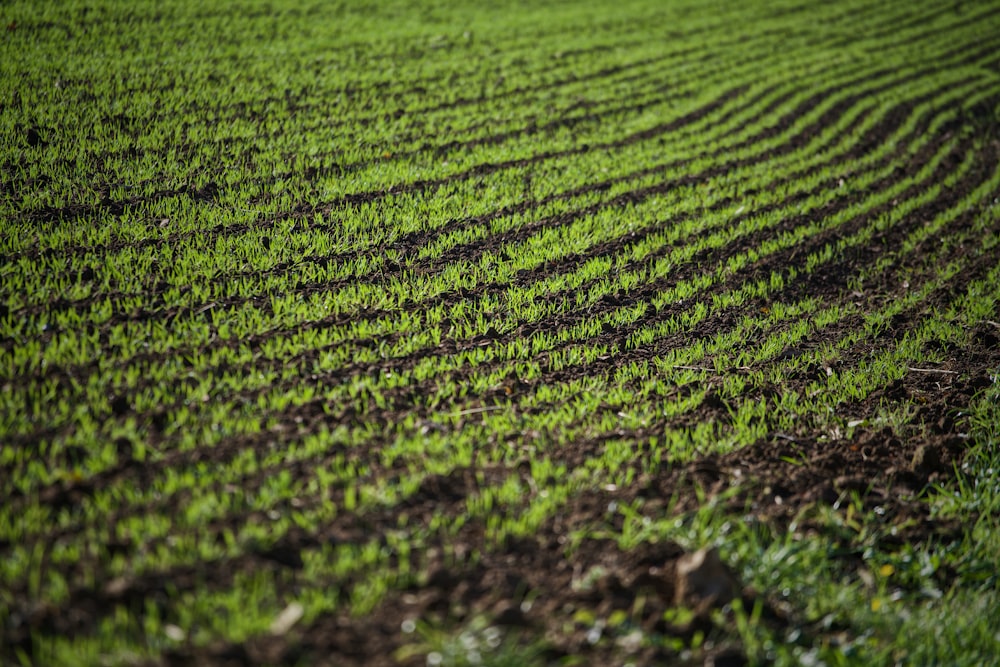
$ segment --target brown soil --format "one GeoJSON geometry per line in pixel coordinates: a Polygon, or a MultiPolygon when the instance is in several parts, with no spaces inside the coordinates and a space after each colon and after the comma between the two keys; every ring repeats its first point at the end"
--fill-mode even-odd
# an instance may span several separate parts
{"type": "MultiPolygon", "coordinates": [[[[806,393],[816,377],[851,369],[915,331],[933,309],[943,309],[996,266],[996,257],[970,254],[966,246],[927,244],[909,255],[894,253],[911,233],[943,211],[949,210],[990,177],[1000,153],[997,136],[972,136],[960,116],[892,174],[871,186],[879,191],[916,176],[936,153],[955,143],[937,170],[899,195],[905,201],[947,177],[968,154],[974,167],[954,186],[894,225],[762,299],[751,300],[734,312],[717,312],[691,329],[633,349],[621,344],[640,327],[668,321],[736,286],[781,273],[891,211],[896,202],[865,212],[794,247],[765,256],[687,302],[653,310],[632,325],[608,328],[591,342],[618,345],[620,353],[524,382],[518,378],[470,399],[485,407],[551,385],[586,376],[607,375],[634,362],[653,359],[695,337],[706,339],[735,328],[741,319],[773,304],[813,297],[830,304],[855,304],[857,315],[811,333],[796,346],[739,373],[776,368],[809,350],[836,346],[861,323],[860,318],[905,295],[905,283],[920,285],[948,262],[962,262],[964,270],[870,339],[843,346],[832,366],[795,368],[780,385],[751,383],[744,396],[726,397],[714,391],[721,378],[710,371],[698,386],[671,387],[678,397],[709,388],[705,400],[676,420],[559,443],[550,458],[574,470],[603,452],[610,442],[628,442],[636,448],[635,482],[620,486],[605,485],[571,499],[532,534],[494,543],[482,521],[468,521],[449,539],[435,533],[426,552],[409,556],[410,572],[368,615],[331,614],[275,635],[257,637],[243,643],[179,648],[162,656],[164,665],[309,663],[351,665],[425,664],[423,654],[407,657],[399,651],[420,641],[403,623],[418,619],[456,628],[482,616],[511,635],[545,639],[547,660],[576,655],[595,665],[624,659],[643,665],[686,660],[671,648],[636,647],[628,641],[630,630],[689,643],[698,632],[721,638],[710,611],[733,599],[763,608],[762,621],[778,629],[807,622],[786,599],[744,586],[711,552],[692,554],[673,542],[647,542],[626,550],[609,536],[621,532],[623,516],[615,507],[631,506],[650,518],[681,516],[715,497],[732,516],[778,534],[791,525],[830,541],[846,572],[860,567],[850,540],[816,519],[817,507],[839,508],[856,501],[880,511],[880,545],[948,540],[960,535],[961,526],[933,519],[920,498],[932,484],[950,481],[968,446],[966,409],[1000,367],[1000,326],[988,321],[975,325],[963,347],[943,342],[926,351],[937,359],[855,401],[837,405],[839,416],[853,428],[833,432],[802,423],[794,432],[774,432],[736,451],[649,465],[648,437],[687,425],[710,423],[727,429],[733,404],[761,400],[777,411],[784,393],[806,393]],[[912,407],[909,421],[896,429],[869,426],[886,409],[912,407]],[[593,618],[606,618],[623,611],[625,623],[601,631],[620,640],[595,642],[593,618]],[[694,609],[690,618],[668,623],[663,614],[681,604],[694,609]],[[860,273],[871,273],[864,292],[852,292],[847,283],[860,273]],[[875,262],[887,256],[893,261],[875,271],[875,262]]],[[[227,588],[240,572],[273,571],[284,592],[293,596],[304,553],[327,545],[382,542],[404,512],[412,526],[429,526],[433,516],[464,516],[467,499],[513,475],[534,489],[546,480],[532,480],[530,461],[514,456],[509,465],[479,465],[426,476],[417,491],[394,508],[342,514],[314,533],[295,527],[274,543],[250,549],[240,556],[126,577],[110,577],[108,564],[88,555],[60,572],[72,584],[67,601],[59,607],[16,602],[0,636],[0,660],[14,660],[13,649],[32,651],[31,636],[86,634],[122,606],[141,616],[151,603],[169,617],[172,594],[227,588]]],[[[433,412],[421,399],[434,388],[431,381],[386,392],[384,407],[362,413],[350,405],[331,415],[319,401],[274,415],[281,428],[253,437],[235,438],[210,449],[174,450],[147,464],[133,460],[129,441],[120,442],[120,463],[93,478],[39,489],[36,497],[10,497],[14,507],[34,502],[68,512],[102,485],[128,480],[146,484],[169,470],[224,463],[248,448],[265,454],[321,427],[364,424],[394,425],[410,415],[427,417],[433,412]]],[[[420,359],[558,330],[652,297],[667,285],[658,284],[607,297],[587,311],[567,312],[505,332],[489,331],[477,339],[449,342],[405,357],[352,365],[316,382],[349,380],[413,367],[420,359]]],[[[621,206],[751,163],[763,163],[803,145],[862,99],[861,94],[842,97],[827,113],[776,149],[604,202],[598,206],[621,206]]],[[[847,209],[867,193],[853,192],[812,214],[787,216],[776,226],[695,258],[669,279],[674,283],[699,276],[726,258],[756,247],[766,238],[847,209]]],[[[505,239],[454,247],[443,259],[416,265],[416,273],[434,273],[441,262],[478,258],[541,229],[595,212],[597,206],[554,219],[539,219],[505,239]]],[[[367,480],[393,485],[409,462],[380,463],[377,453],[390,439],[383,434],[345,452],[325,453],[368,463],[367,480]]],[[[136,419],[150,427],[152,447],[159,444],[174,405],[138,415],[128,397],[110,393],[103,419],[136,419]]],[[[901,126],[921,99],[892,110],[843,158],[845,169],[901,126]]],[[[735,87],[729,95],[654,131],[620,140],[621,145],[667,134],[722,109],[742,92],[735,87]]],[[[637,239],[600,244],[585,257],[574,256],[526,273],[518,278],[528,283],[593,257],[610,256],[637,239]]],[[[840,90],[832,88],[809,98],[746,144],[770,138],[840,90]]],[[[143,508],[125,508],[108,518],[113,523],[140,512],[169,515],[186,500],[175,496],[143,508]]],[[[740,647],[723,642],[697,658],[719,664],[743,664],[740,647]]],[[[216,533],[265,519],[257,512],[228,515],[205,529],[216,533]]],[[[490,284],[475,292],[442,294],[437,303],[457,303],[503,289],[490,284]]],[[[84,380],[92,368],[46,369],[38,377],[84,380]]],[[[329,593],[346,604],[359,580],[328,581],[329,593]]],[[[310,480],[319,461],[309,460],[283,467],[298,481],[310,480]]],[[[414,256],[438,236],[436,232],[404,240],[400,248],[414,256]]],[[[72,523],[35,540],[43,546],[86,529],[72,523]]],[[[948,232],[969,235],[978,210],[958,215],[948,232]]],[[[14,443],[27,450],[59,429],[42,427],[14,443]]],[[[248,494],[261,487],[275,470],[265,469],[239,482],[248,494]]],[[[481,166],[480,174],[551,158],[540,155],[517,162],[481,166]]],[[[937,110],[920,119],[902,145],[927,130],[937,110]]],[[[183,190],[184,197],[211,199],[218,193],[209,187],[183,190]]],[[[422,191],[444,185],[437,181],[406,184],[398,191],[422,191]]],[[[303,502],[342,502],[346,490],[334,488],[327,497],[303,502]]],[[[29,598],[28,581],[11,593],[18,601],[29,598]]],[[[384,198],[390,191],[357,195],[358,200],[384,198]]],[[[179,313],[149,311],[144,317],[171,318],[179,313]]],[[[132,544],[106,545],[127,556],[132,544]]],[[[117,314],[106,327],[126,321],[133,315],[117,314]]],[[[519,211],[533,211],[538,202],[524,202],[519,211]]],[[[468,369],[452,373],[458,381],[472,374],[468,369]]],[[[253,401],[254,392],[228,398],[253,401]]],[[[12,546],[0,543],[0,558],[12,546]]]]}
{"type": "MultiPolygon", "coordinates": [[[[688,591],[698,580],[678,575],[678,563],[689,556],[677,543],[645,543],[624,551],[614,539],[598,537],[602,531],[620,533],[622,516],[613,511],[614,504],[638,506],[644,516],[655,517],[696,510],[704,498],[722,497],[733,516],[778,533],[794,519],[800,531],[820,533],[849,572],[863,564],[849,537],[812,518],[809,509],[822,505],[845,508],[857,496],[868,510],[878,507],[883,526],[878,545],[887,547],[960,537],[964,527],[931,518],[919,496],[931,484],[949,480],[967,445],[960,409],[987,384],[1000,361],[997,328],[985,324],[973,333],[974,345],[966,350],[953,350],[949,360],[928,372],[912,373],[854,405],[844,406],[844,414],[860,420],[874,416],[885,402],[919,404],[912,425],[898,431],[860,426],[851,437],[819,437],[815,434],[773,434],[749,447],[642,474],[632,486],[599,490],[575,499],[531,536],[509,539],[501,548],[491,545],[479,523],[465,526],[454,541],[434,545],[417,564],[420,575],[413,585],[388,595],[373,613],[360,619],[346,614],[325,617],[286,636],[258,638],[244,644],[175,651],[166,657],[167,665],[287,663],[304,657],[309,663],[339,665],[396,665],[397,650],[420,641],[402,630],[404,621],[421,619],[454,627],[482,615],[509,634],[548,639],[545,659],[578,654],[594,665],[625,659],[640,665],[679,661],[681,656],[664,648],[629,649],[626,638],[632,628],[650,635],[690,640],[697,631],[713,636],[709,611],[719,600],[688,591]],[[627,627],[605,629],[620,641],[592,645],[594,623],[580,619],[607,618],[616,610],[627,614],[627,627]],[[695,616],[676,624],[665,621],[663,615],[683,598],[695,616]],[[595,536],[571,545],[567,536],[586,526],[595,536]]],[[[430,476],[406,505],[413,514],[462,504],[477,488],[473,470],[456,470],[446,476],[430,476]]],[[[747,609],[758,602],[764,608],[763,621],[779,629],[802,622],[793,605],[770,592],[743,587],[726,571],[711,580],[728,579],[747,609]]],[[[300,549],[310,547],[314,538],[295,535],[255,562],[257,568],[275,562],[295,568],[300,549]]],[[[723,643],[701,658],[743,662],[738,647],[723,643]]],[[[702,421],[718,418],[718,407],[706,404],[691,419],[702,421]]],[[[155,582],[144,581],[129,588],[129,594],[145,597],[155,582]]],[[[366,528],[390,527],[394,517],[369,517],[366,528]]],[[[205,580],[246,563],[229,563],[221,570],[202,571],[205,580]]],[[[424,664],[423,653],[403,664],[424,664]]],[[[340,533],[342,539],[357,539],[357,531],[340,533]]],[[[945,569],[938,574],[946,587],[950,573],[945,569]]],[[[566,459],[577,458],[567,444],[566,459]]],[[[175,573],[183,581],[191,573],[175,573]]]]}

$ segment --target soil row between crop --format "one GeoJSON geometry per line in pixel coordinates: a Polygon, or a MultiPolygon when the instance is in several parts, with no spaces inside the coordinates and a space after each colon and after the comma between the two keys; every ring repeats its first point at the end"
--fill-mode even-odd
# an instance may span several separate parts
{"type": "MultiPolygon", "coordinates": [[[[613,359],[612,362],[615,365],[626,363],[631,358],[639,352],[637,351],[630,354],[633,356],[631,357],[627,354],[623,356],[619,359],[613,359]]],[[[212,457],[218,464],[222,461],[216,457],[223,453],[216,448],[212,452],[213,456],[212,457]]],[[[387,424],[396,421],[400,417],[385,417],[385,419],[380,419],[380,421],[387,424]]],[[[413,406],[402,405],[400,416],[404,413],[412,410],[413,406]]],[[[550,377],[550,381],[559,381],[559,376],[550,377]]],[[[669,346],[673,345],[672,344],[669,339],[665,341],[660,341],[669,346]]],[[[590,368],[588,372],[592,373],[596,370],[598,370],[594,368],[590,368]]],[[[314,414],[319,415],[323,420],[322,411],[318,411],[320,412],[314,414]]],[[[782,296],[778,293],[777,297],[779,300],[782,296]]],[[[177,461],[173,461],[173,463],[180,463],[177,461]]],[[[598,366],[602,366],[604,364],[598,364],[598,366]]],[[[200,458],[200,456],[196,454],[197,458],[200,458]]],[[[104,486],[103,483],[98,486],[104,486]]],[[[655,355],[655,350],[653,350],[653,351],[655,355]]],[[[192,459],[193,461],[198,459],[192,459]]],[[[606,371],[607,369],[603,369],[606,371]]],[[[658,344],[659,347],[659,341],[658,344]]]]}

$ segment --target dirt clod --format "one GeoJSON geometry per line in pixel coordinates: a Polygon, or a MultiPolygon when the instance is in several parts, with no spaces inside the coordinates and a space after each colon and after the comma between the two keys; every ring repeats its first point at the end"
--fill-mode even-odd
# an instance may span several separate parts
{"type": "Polygon", "coordinates": [[[740,587],[735,577],[721,560],[715,548],[704,548],[683,556],[676,563],[677,586],[675,603],[679,606],[700,607],[706,604],[721,606],[731,601],[738,593],[740,587]]]}

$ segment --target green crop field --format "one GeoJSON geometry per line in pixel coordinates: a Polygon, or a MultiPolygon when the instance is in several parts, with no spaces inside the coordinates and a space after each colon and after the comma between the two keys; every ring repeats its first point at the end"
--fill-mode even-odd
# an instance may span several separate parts
{"type": "Polygon", "coordinates": [[[2,665],[488,665],[997,664],[1000,659],[1000,6],[990,1],[630,0],[373,1],[7,0],[0,4],[0,657],[2,665]]]}

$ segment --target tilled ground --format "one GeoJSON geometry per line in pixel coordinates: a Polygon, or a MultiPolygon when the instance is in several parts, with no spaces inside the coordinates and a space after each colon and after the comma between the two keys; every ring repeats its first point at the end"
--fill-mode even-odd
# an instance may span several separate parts
{"type": "MultiPolygon", "coordinates": [[[[780,528],[798,516],[798,530],[812,530],[802,513],[817,504],[834,505],[858,493],[868,507],[878,506],[887,528],[886,539],[916,543],[953,537],[962,527],[931,520],[919,496],[931,483],[946,482],[953,474],[967,444],[962,409],[988,384],[1000,361],[997,324],[984,322],[971,332],[972,346],[935,350],[944,361],[912,371],[860,401],[837,406],[843,416],[858,424],[851,434],[816,432],[806,425],[798,432],[772,434],[748,447],[640,472],[629,486],[601,488],[573,498],[532,536],[492,544],[479,521],[465,524],[453,539],[412,556],[418,584],[388,593],[372,612],[358,618],[347,613],[324,617],[281,636],[173,650],[163,657],[168,664],[251,664],[296,661],[365,665],[394,664],[417,639],[402,629],[406,620],[435,621],[451,627],[481,616],[512,632],[547,640],[548,659],[573,654],[595,663],[626,655],[638,665],[678,658],[669,649],[631,647],[627,638],[616,643],[593,643],[593,627],[572,620],[581,609],[602,618],[620,609],[647,635],[686,638],[712,629],[710,596],[687,599],[700,612],[682,624],[667,623],[663,612],[683,602],[692,577],[677,575],[677,565],[693,556],[674,543],[648,543],[623,552],[613,538],[589,538],[571,545],[566,537],[585,525],[614,534],[622,519],[611,507],[636,504],[650,517],[682,515],[719,494],[735,518],[780,528]],[[912,405],[909,423],[899,429],[867,427],[882,410],[912,405]],[[580,580],[596,572],[584,587],[580,580]]],[[[262,568],[294,573],[283,578],[292,589],[303,550],[330,543],[361,542],[394,526],[403,512],[414,525],[427,524],[431,515],[460,516],[483,478],[501,480],[513,469],[531,475],[527,467],[458,470],[429,476],[401,506],[360,516],[345,514],[316,534],[295,529],[267,549],[232,560],[208,562],[75,588],[65,606],[21,609],[5,630],[5,645],[30,648],[29,634],[87,632],[119,606],[138,611],[152,599],[168,605],[168,592],[226,587],[235,574],[262,568]]],[[[800,369],[775,386],[754,389],[745,399],[763,399],[777,411],[782,393],[806,390],[814,375],[846,369],[918,328],[932,306],[943,307],[996,265],[994,258],[982,255],[913,311],[896,316],[880,337],[859,342],[840,353],[837,367],[800,369]]],[[[867,269],[884,248],[902,244],[908,226],[886,229],[864,249],[839,259],[834,269],[792,284],[769,301],[790,301],[804,293],[834,302],[852,300],[865,312],[892,298],[902,265],[862,293],[849,293],[844,280],[867,269]]],[[[57,510],[79,502],[100,485],[125,478],[154,479],[165,468],[202,461],[220,464],[246,447],[270,448],[274,442],[234,441],[210,451],[179,452],[148,464],[126,461],[97,479],[43,489],[38,500],[57,510]]],[[[663,423],[638,432],[618,431],[588,440],[561,443],[553,458],[573,468],[599,456],[607,440],[643,442],[651,433],[678,425],[663,423]]],[[[723,597],[742,597],[747,605],[763,602],[766,622],[780,626],[798,622],[794,604],[767,591],[749,590],[733,578],[723,597]]],[[[726,400],[711,393],[700,406],[682,417],[685,422],[727,424],[731,412],[726,400]]],[[[392,425],[413,409],[411,390],[394,397],[382,413],[337,417],[392,425]]],[[[676,343],[667,339],[570,373],[608,372],[676,343]]],[[[810,334],[789,356],[838,341],[856,322],[846,321],[810,334]]],[[[808,245],[783,252],[746,269],[738,281],[766,274],[810,249],[808,245]]],[[[735,314],[724,314],[703,321],[696,332],[679,335],[676,344],[693,335],[708,337],[733,325],[735,314]]],[[[928,208],[928,216],[974,188],[981,176],[976,171],[928,208]]],[[[330,415],[297,409],[282,419],[315,428],[330,415]]],[[[354,368],[352,374],[376,373],[409,363],[405,358],[354,368]]],[[[515,386],[513,392],[531,392],[533,385],[567,381],[572,375],[564,372],[515,386]]],[[[708,657],[739,661],[739,648],[723,645],[708,657]]],[[[231,516],[213,527],[237,529],[252,516],[231,516]]],[[[330,592],[349,600],[353,580],[334,583],[330,592]]],[[[96,564],[83,562],[63,575],[71,581],[96,564]]],[[[696,274],[707,257],[689,264],[677,280],[696,274]]],[[[847,549],[842,559],[845,571],[860,565],[847,549]]],[[[496,397],[481,396],[483,405],[512,391],[501,387],[496,397]]],[[[308,465],[297,465],[292,473],[308,479],[308,465]]],[[[616,341],[629,332],[611,331],[601,335],[616,341]]],[[[392,469],[371,472],[391,483],[392,469]]],[[[619,297],[623,301],[643,298],[642,290],[619,297]]],[[[922,266],[919,254],[899,261],[922,266]]],[[[977,159],[985,167],[996,146],[977,159]]],[[[422,664],[423,653],[402,661],[422,664]]],[[[964,248],[956,245],[949,254],[959,258],[964,248]]],[[[140,511],[170,512],[166,505],[140,511]]],[[[813,247],[826,242],[822,235],[810,241],[813,247]]],[[[919,274],[909,272],[911,284],[919,283],[919,274]]],[[[247,489],[264,480],[245,479],[247,489]]],[[[573,319],[585,315],[571,312],[560,317],[573,319]]],[[[669,314],[651,312],[650,321],[669,314]]],[[[710,302],[712,291],[697,298],[710,302]]],[[[376,452],[378,438],[367,445],[376,452]]]]}
{"type": "MultiPolygon", "coordinates": [[[[575,654],[593,665],[623,659],[640,665],[679,660],[679,655],[664,648],[633,648],[626,640],[594,646],[593,625],[571,620],[583,609],[593,618],[605,618],[620,610],[648,636],[690,638],[713,629],[710,610],[732,597],[741,598],[746,608],[764,604],[763,622],[782,628],[803,623],[796,615],[796,604],[771,591],[758,591],[742,586],[724,565],[707,565],[678,577],[677,567],[694,556],[673,542],[652,542],[624,551],[615,538],[624,517],[613,508],[638,501],[644,516],[661,517],[693,511],[718,496],[734,518],[780,531],[797,518],[799,531],[819,532],[836,554],[840,545],[845,573],[864,565],[847,537],[808,520],[810,507],[846,505],[856,495],[868,510],[879,506],[884,527],[879,546],[953,539],[961,535],[965,526],[933,519],[920,496],[932,484],[950,481],[967,445],[961,409],[988,384],[1000,361],[997,326],[985,325],[976,331],[974,348],[951,351],[948,361],[924,372],[914,372],[844,411],[862,422],[886,404],[916,404],[913,422],[903,430],[859,428],[848,439],[778,433],[749,447],[640,475],[631,486],[602,489],[573,499],[532,536],[514,539],[499,547],[488,543],[479,524],[465,525],[455,541],[429,549],[420,562],[422,584],[389,595],[373,612],[360,619],[347,614],[323,618],[284,637],[259,638],[246,643],[179,651],[166,657],[167,664],[251,664],[295,661],[303,658],[322,664],[399,664],[400,649],[420,642],[402,629],[408,619],[433,620],[454,627],[481,616],[510,632],[548,640],[547,659],[575,654]],[[664,621],[664,612],[678,605],[693,607],[696,613],[678,625],[664,621]],[[568,536],[583,525],[605,535],[570,545],[568,536]]],[[[411,517],[453,505],[460,514],[464,500],[478,489],[473,470],[456,470],[448,475],[429,477],[404,508],[411,517]]],[[[294,567],[298,550],[311,544],[314,536],[297,535],[250,567],[294,567]]],[[[722,644],[705,656],[719,664],[742,664],[739,647],[722,644]]],[[[393,517],[368,517],[363,526],[377,531],[393,517]]],[[[720,419],[719,409],[704,407],[692,419],[720,419]]],[[[568,460],[592,456],[568,444],[563,451],[568,460]]],[[[401,662],[424,665],[424,652],[401,662]]],[[[941,571],[942,586],[948,585],[948,571],[941,571]]]]}
{"type": "MultiPolygon", "coordinates": [[[[621,547],[626,507],[651,520],[683,519],[708,504],[768,535],[793,530],[825,541],[846,575],[864,567],[849,538],[816,518],[821,510],[859,502],[881,521],[877,546],[939,542],[961,537],[963,526],[932,518],[924,496],[932,485],[952,483],[970,443],[967,408],[995,379],[1000,362],[1000,314],[965,326],[964,342],[930,339],[903,375],[828,407],[835,417],[805,412],[792,428],[777,427],[790,396],[810,397],[827,378],[863,371],[951,308],[1000,265],[995,249],[981,250],[978,240],[1000,231],[991,184],[1000,156],[995,73],[1000,65],[994,43],[956,44],[906,75],[872,67],[834,85],[820,81],[790,109],[791,92],[763,103],[779,86],[754,92],[736,81],[717,97],[669,122],[599,144],[486,162],[441,179],[420,179],[292,209],[261,221],[256,231],[306,224],[315,214],[333,216],[347,207],[425,196],[509,171],[668,140],[698,123],[706,134],[746,111],[745,128],[773,119],[733,146],[691,148],[692,155],[537,199],[528,181],[519,203],[396,238],[370,254],[396,253],[368,273],[328,283],[295,278],[303,265],[334,266],[352,259],[342,252],[279,264],[263,272],[221,273],[204,281],[212,290],[233,281],[293,276],[287,292],[301,297],[441,275],[453,264],[511,260],[504,250],[590,217],[717,181],[742,168],[767,168],[804,151],[840,147],[826,161],[755,183],[742,182],[675,217],[518,272],[513,284],[527,287],[596,260],[618,260],[668,226],[722,212],[741,200],[790,188],[788,198],[734,214],[731,227],[773,213],[770,223],[683,257],[667,277],[608,293],[587,307],[558,307],[602,287],[603,275],[537,297],[552,311],[537,319],[374,359],[361,353],[398,345],[406,333],[379,333],[347,339],[359,359],[322,371],[329,345],[284,356],[258,352],[285,338],[464,304],[474,309],[507,293],[504,280],[445,291],[391,310],[363,308],[236,338],[137,353],[121,363],[153,369],[220,350],[253,350],[252,362],[200,368],[195,360],[167,386],[152,373],[106,391],[103,402],[90,406],[95,420],[115,426],[133,425],[144,439],[116,438],[117,460],[92,475],[66,478],[29,491],[2,485],[8,511],[53,519],[18,545],[0,537],[0,559],[25,546],[39,554],[38,575],[58,573],[68,590],[58,605],[39,597],[32,581],[3,582],[0,662],[32,656],[42,641],[93,636],[122,610],[141,620],[154,610],[168,624],[177,621],[179,599],[233,589],[243,575],[262,574],[285,601],[318,587],[339,609],[298,624],[294,612],[273,631],[241,641],[174,642],[153,661],[162,664],[425,664],[427,651],[415,624],[453,631],[481,624],[541,645],[545,661],[575,656],[590,664],[658,664],[696,659],[718,665],[744,663],[743,650],[719,628],[719,611],[738,599],[778,631],[831,632],[803,617],[799,601],[747,586],[711,551],[657,539],[621,547]],[[209,484],[210,491],[254,498],[280,473],[296,488],[307,488],[330,465],[353,466],[359,483],[389,489],[417,478],[416,490],[393,502],[342,512],[310,529],[296,524],[272,540],[223,558],[182,558],[181,564],[120,574],[119,562],[169,546],[195,493],[186,488],[143,503],[109,507],[96,523],[81,510],[105,489],[154,488],[175,472],[222,470],[247,453],[267,463],[233,481],[209,484]],[[560,424],[489,434],[468,464],[437,471],[420,455],[386,456],[406,425],[459,440],[494,412],[508,411],[535,425],[567,403],[540,398],[543,390],[597,377],[612,385],[618,373],[739,328],[775,307],[808,302],[842,308],[845,314],[792,335],[790,344],[745,366],[717,366],[710,350],[697,363],[698,381],[632,377],[614,388],[643,395],[652,380],[665,403],[705,394],[689,410],[628,426],[625,406],[611,401],[560,424]],[[319,396],[266,414],[267,427],[204,446],[182,448],[173,421],[182,409],[207,420],[214,405],[252,405],[274,392],[334,388],[406,374],[424,362],[562,333],[590,321],[606,322],[585,344],[614,351],[583,364],[548,363],[582,340],[560,341],[534,356],[542,374],[522,378],[503,354],[334,404],[319,396]],[[497,539],[488,518],[469,517],[469,502],[515,478],[524,497],[496,509],[498,517],[523,513],[557,480],[535,477],[532,463],[540,457],[571,472],[591,469],[611,447],[632,451],[627,484],[598,479],[568,498],[530,534],[497,539]],[[351,605],[374,573],[363,569],[318,582],[307,575],[309,557],[324,549],[367,545],[382,549],[396,578],[370,611],[356,614],[351,605]],[[763,436],[735,450],[679,456],[652,448],[653,438],[709,427],[722,438],[747,426],[733,423],[740,406],[763,404],[763,436]],[[335,428],[369,429],[359,442],[273,464],[273,455],[335,428]],[[197,406],[185,397],[201,373],[278,374],[268,387],[214,387],[197,406]],[[165,537],[121,536],[93,546],[93,536],[148,515],[172,525],[165,537]],[[429,253],[450,234],[483,228],[518,214],[524,224],[429,253]],[[661,180],[551,216],[542,210],[653,176],[661,180]],[[968,73],[927,94],[908,95],[908,87],[951,68],[968,73]],[[634,342],[645,328],[677,322],[701,309],[709,313],[647,343],[634,342]],[[781,282],[728,308],[712,305],[742,287],[771,283],[781,282]],[[418,551],[396,552],[388,536],[401,530],[422,535],[418,551]],[[689,298],[652,305],[669,287],[702,281],[689,298]],[[815,224],[817,231],[792,244],[756,254],[765,244],[815,224]],[[52,562],[52,550],[66,544],[88,544],[75,561],[52,562]],[[429,400],[447,382],[466,388],[447,405],[429,400]],[[171,398],[154,408],[138,408],[136,397],[161,389],[171,398]],[[939,101],[957,90],[983,98],[971,108],[939,101]],[[610,325],[613,314],[638,303],[649,307],[627,323],[610,325]],[[855,334],[899,302],[909,304],[861,338],[855,334]],[[678,651],[701,636],[722,637],[701,654],[678,651]],[[920,232],[942,215],[951,216],[941,230],[921,239],[920,232]],[[896,196],[856,211],[857,206],[894,187],[896,196]],[[471,389],[492,371],[503,378],[486,389],[471,389]],[[855,120],[831,135],[825,131],[853,111],[855,120]],[[806,260],[830,250],[817,268],[803,269],[806,260]],[[854,125],[874,122],[845,147],[854,125]],[[724,389],[737,378],[747,387],[736,396],[724,389]],[[873,98],[893,94],[891,104],[865,106],[873,98]],[[879,224],[905,205],[907,213],[891,224],[879,224]],[[882,169],[865,188],[850,183],[882,169]],[[726,269],[727,260],[746,256],[753,260],[726,269]],[[801,181],[825,174],[814,185],[794,190],[801,181]],[[464,419],[442,423],[451,407],[464,419]],[[615,617],[614,629],[594,622],[615,617]]],[[[48,318],[109,304],[107,314],[91,333],[107,344],[108,357],[0,376],[4,390],[49,386],[54,397],[80,400],[90,380],[108,371],[116,331],[133,326],[199,321],[215,327],[212,310],[250,308],[270,317],[272,305],[262,294],[189,303],[186,291],[150,275],[81,296],[0,312],[0,317],[48,318]]],[[[215,182],[144,196],[28,211],[23,222],[53,229],[172,201],[213,205],[223,197],[215,182]]],[[[42,261],[54,256],[84,258],[77,282],[99,278],[97,257],[198,240],[207,247],[245,233],[247,226],[234,225],[79,248],[31,248],[0,258],[5,261],[42,261]]],[[[248,526],[265,526],[283,512],[346,506],[354,487],[335,483],[319,494],[218,513],[198,527],[198,534],[219,544],[248,526]]],[[[76,424],[37,422],[5,439],[25,455],[0,463],[0,476],[15,477],[34,461],[69,468],[89,460],[85,448],[51,446],[73,435],[76,424]]],[[[636,103],[560,121],[497,132],[423,148],[440,157],[644,110],[636,103]]],[[[707,228],[616,265],[619,272],[642,269],[726,230],[707,228]]],[[[742,346],[755,351],[800,323],[787,317],[748,332],[742,346]]],[[[312,178],[346,175],[370,164],[310,172],[312,178]]],[[[55,324],[37,335],[43,346],[61,333],[55,324]]],[[[438,107],[455,109],[484,101],[461,98],[438,107]]],[[[17,341],[0,341],[0,353],[13,355],[17,341]]],[[[14,196],[34,182],[5,185],[14,196]]],[[[592,74],[596,82],[619,71],[611,68],[592,74]]],[[[720,141],[743,131],[738,127],[713,137],[720,141]]],[[[941,569],[942,588],[954,573],[941,569]]]]}

